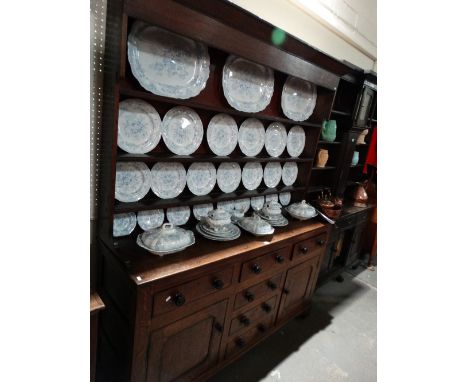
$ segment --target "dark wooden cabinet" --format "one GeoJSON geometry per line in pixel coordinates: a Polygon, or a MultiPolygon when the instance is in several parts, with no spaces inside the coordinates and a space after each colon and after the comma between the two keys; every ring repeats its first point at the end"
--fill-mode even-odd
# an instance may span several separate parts
{"type": "Polygon", "coordinates": [[[227,300],[217,303],[187,317],[181,319],[160,329],[156,330],[149,335],[148,350],[147,376],[146,381],[157,382],[190,381],[207,369],[217,363],[219,353],[224,321],[226,313],[227,300]]]}
{"type": "Polygon", "coordinates": [[[307,300],[315,283],[318,270],[319,256],[315,259],[296,266],[290,269],[287,273],[282,295],[281,304],[279,309],[278,320],[280,321],[291,316],[291,314],[295,313],[307,300]]]}

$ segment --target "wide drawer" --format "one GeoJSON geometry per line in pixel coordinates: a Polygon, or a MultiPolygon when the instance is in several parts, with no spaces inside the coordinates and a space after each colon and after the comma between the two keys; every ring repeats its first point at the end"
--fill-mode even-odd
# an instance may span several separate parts
{"type": "Polygon", "coordinates": [[[274,293],[280,286],[282,272],[277,274],[252,286],[245,289],[237,294],[235,299],[234,308],[235,310],[240,308],[248,304],[255,304],[258,300],[271,293],[274,293]]]}
{"type": "Polygon", "coordinates": [[[187,306],[201,298],[217,293],[224,289],[228,288],[232,284],[233,272],[233,265],[200,277],[196,279],[177,285],[163,291],[159,292],[154,295],[152,317],[159,315],[164,314],[179,308],[187,306]]]}
{"type": "Polygon", "coordinates": [[[324,250],[326,242],[327,237],[326,233],[307,239],[298,243],[294,245],[292,260],[296,260],[300,259],[311,258],[320,254],[320,251],[324,250]]]}
{"type": "Polygon", "coordinates": [[[229,335],[231,335],[242,332],[244,330],[249,329],[253,326],[255,326],[260,323],[270,322],[273,318],[276,311],[277,305],[278,296],[274,296],[259,304],[253,308],[241,314],[239,314],[232,319],[230,327],[229,335]]]}
{"type": "Polygon", "coordinates": [[[286,266],[289,262],[290,246],[279,249],[257,257],[247,262],[243,263],[241,273],[240,280],[241,282],[247,280],[260,276],[267,272],[277,269],[281,269],[286,266]]]}

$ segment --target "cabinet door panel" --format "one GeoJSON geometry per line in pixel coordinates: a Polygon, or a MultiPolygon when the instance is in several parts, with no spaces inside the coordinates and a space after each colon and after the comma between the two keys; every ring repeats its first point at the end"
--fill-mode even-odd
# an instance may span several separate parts
{"type": "Polygon", "coordinates": [[[226,300],[155,331],[150,335],[147,376],[147,382],[157,382],[190,381],[217,362],[221,337],[220,327],[224,322],[227,304],[226,300]]]}
{"type": "Polygon", "coordinates": [[[301,264],[292,268],[287,272],[285,284],[282,296],[278,319],[280,320],[288,316],[290,311],[294,311],[298,307],[303,304],[310,294],[311,290],[315,284],[319,259],[317,258],[312,261],[301,264]]]}

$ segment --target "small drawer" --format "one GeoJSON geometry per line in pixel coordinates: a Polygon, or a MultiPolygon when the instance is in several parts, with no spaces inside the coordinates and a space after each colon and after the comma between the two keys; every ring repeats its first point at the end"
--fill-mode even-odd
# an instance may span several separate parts
{"type": "Polygon", "coordinates": [[[239,335],[234,336],[228,343],[226,349],[226,358],[249,347],[252,343],[264,336],[268,333],[271,326],[271,321],[263,321],[254,325],[248,330],[239,335]]]}
{"type": "Polygon", "coordinates": [[[265,273],[275,269],[281,269],[289,263],[290,247],[288,246],[255,258],[247,262],[243,263],[241,272],[240,281],[242,282],[246,280],[254,278],[262,275],[265,273]]]}
{"type": "Polygon", "coordinates": [[[300,242],[294,245],[292,260],[297,260],[301,258],[311,258],[315,256],[320,254],[320,251],[324,250],[326,244],[327,234],[325,233],[314,237],[300,242]]]}
{"type": "Polygon", "coordinates": [[[215,294],[222,290],[227,288],[232,284],[233,272],[233,267],[232,267],[222,269],[188,282],[178,285],[155,294],[153,300],[153,309],[152,316],[154,317],[187,306],[191,303],[209,295],[215,294]]]}
{"type": "Polygon", "coordinates": [[[240,292],[236,296],[234,306],[235,310],[240,308],[248,304],[253,304],[263,297],[273,293],[281,287],[280,285],[282,274],[282,272],[271,277],[240,292]]]}
{"type": "Polygon", "coordinates": [[[273,318],[276,311],[277,300],[277,296],[274,296],[259,304],[253,308],[241,314],[238,314],[236,317],[232,319],[230,327],[229,335],[235,334],[251,328],[259,323],[264,322],[270,322],[273,318]]]}

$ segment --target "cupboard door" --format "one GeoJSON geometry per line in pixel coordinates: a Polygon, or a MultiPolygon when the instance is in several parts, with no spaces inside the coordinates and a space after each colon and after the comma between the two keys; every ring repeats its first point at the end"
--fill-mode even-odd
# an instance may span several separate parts
{"type": "Polygon", "coordinates": [[[225,300],[155,331],[150,335],[147,368],[147,382],[154,382],[191,381],[204,371],[217,363],[227,304],[227,300],[225,300]]]}
{"type": "Polygon", "coordinates": [[[295,313],[296,309],[302,305],[309,296],[312,288],[315,284],[316,280],[318,263],[320,259],[318,258],[313,261],[304,263],[303,263],[292,268],[287,272],[281,303],[279,310],[278,320],[288,317],[291,312],[295,313]]]}

